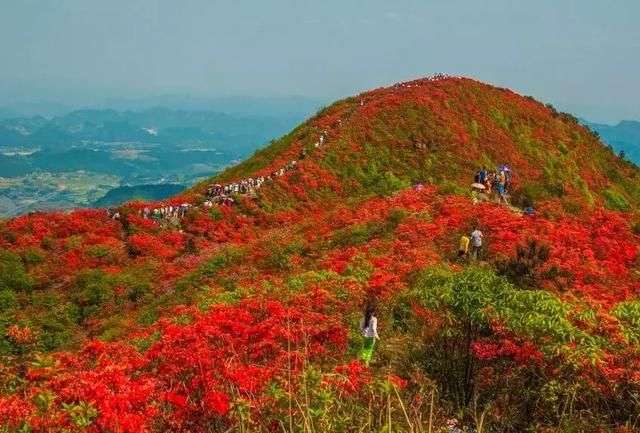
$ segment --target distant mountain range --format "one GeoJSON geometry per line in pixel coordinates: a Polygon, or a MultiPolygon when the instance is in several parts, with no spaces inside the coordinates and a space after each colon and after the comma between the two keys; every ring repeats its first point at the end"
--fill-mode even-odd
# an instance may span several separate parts
{"type": "Polygon", "coordinates": [[[93,109],[124,111],[142,111],[157,107],[163,107],[177,111],[210,111],[238,116],[264,116],[271,117],[294,116],[304,118],[318,109],[324,102],[317,99],[299,96],[258,97],[244,96],[209,97],[177,95],[163,95],[159,96],[136,98],[115,98],[86,106],[76,106],[47,101],[35,101],[6,104],[0,107],[0,120],[11,118],[41,116],[48,118],[56,116],[63,116],[73,111],[82,111],[89,107],[93,109]]]}
{"type": "Polygon", "coordinates": [[[581,119],[581,122],[600,135],[601,139],[606,143],[612,146],[617,153],[624,152],[625,157],[636,164],[640,164],[640,121],[627,120],[619,122],[617,125],[610,125],[594,123],[581,119]]]}
{"type": "MultiPolygon", "coordinates": [[[[254,151],[286,133],[317,110],[303,100],[297,108],[293,99],[279,100],[230,99],[226,113],[193,107],[213,106],[211,101],[181,101],[183,109],[160,107],[147,108],[140,111],[107,109],[82,109],[49,118],[42,116],[24,116],[0,120],[0,215],[12,215],[48,207],[47,202],[55,203],[57,207],[69,209],[97,204],[109,205],[137,198],[158,199],[178,193],[177,188],[167,188],[167,184],[178,184],[181,189],[218,172],[234,162],[250,156],[254,151]],[[132,189],[119,189],[124,186],[138,186],[132,189]],[[106,194],[115,187],[113,194],[106,194]]],[[[143,105],[147,102],[128,103],[130,107],[143,105]]],[[[179,105],[180,101],[172,100],[173,105],[179,105]]]]}
{"type": "Polygon", "coordinates": [[[57,116],[50,119],[38,116],[7,119],[0,121],[0,146],[27,146],[60,150],[91,142],[138,142],[168,145],[181,145],[187,142],[193,143],[198,141],[230,147],[241,151],[253,146],[255,139],[263,140],[276,137],[273,133],[280,133],[306,117],[302,114],[294,115],[264,116],[260,115],[242,116],[210,111],[188,111],[156,107],[140,111],[126,111],[87,109],[74,111],[63,116],[57,116]]]}

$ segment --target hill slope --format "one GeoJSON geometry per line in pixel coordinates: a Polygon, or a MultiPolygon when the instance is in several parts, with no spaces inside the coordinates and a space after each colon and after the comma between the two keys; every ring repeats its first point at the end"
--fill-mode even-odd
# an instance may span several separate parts
{"type": "Polygon", "coordinates": [[[287,165],[294,167],[264,182],[254,196],[235,194],[233,206],[204,207],[206,182],[173,200],[195,204],[182,219],[146,219],[140,210],[155,203],[131,203],[121,208],[118,220],[98,210],[26,215],[0,224],[0,353],[3,359],[0,386],[0,424],[10,430],[53,431],[324,431],[428,431],[430,425],[439,430],[452,415],[480,431],[634,431],[640,390],[640,276],[638,272],[640,172],[617,157],[573,118],[509,91],[462,78],[437,78],[404,83],[337,102],[268,147],[211,181],[225,183],[268,175],[287,165]],[[504,163],[513,168],[512,202],[536,207],[536,215],[526,216],[492,200],[473,205],[467,187],[482,164],[491,168],[504,163]],[[376,301],[380,338],[370,368],[357,360],[362,341],[357,328],[364,303],[376,301]],[[457,240],[476,226],[485,233],[482,262],[456,260],[457,240]]]}
{"type": "Polygon", "coordinates": [[[224,173],[220,180],[236,179],[254,174],[264,174],[298,157],[303,148],[312,154],[313,144],[324,130],[328,131],[333,144],[319,151],[312,162],[331,173],[340,182],[348,186],[345,196],[388,189],[390,181],[385,177],[393,176],[398,187],[418,182],[435,183],[453,190],[458,186],[466,188],[476,171],[483,165],[492,168],[505,163],[514,169],[519,199],[546,200],[557,198],[570,209],[593,207],[596,203],[615,208],[619,207],[617,201],[636,205],[640,199],[638,171],[628,164],[620,160],[589,131],[578,124],[575,118],[505,89],[495,88],[469,79],[447,79],[434,81],[421,80],[386,89],[380,89],[338,102],[273,145],[224,173]]]}

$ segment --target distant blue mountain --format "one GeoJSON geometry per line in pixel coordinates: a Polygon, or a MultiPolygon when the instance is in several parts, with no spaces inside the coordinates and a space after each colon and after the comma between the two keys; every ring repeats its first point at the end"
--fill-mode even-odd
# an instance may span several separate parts
{"type": "Polygon", "coordinates": [[[603,142],[610,145],[617,153],[624,152],[626,158],[635,163],[640,165],[640,121],[623,120],[616,125],[610,125],[594,123],[581,119],[582,123],[599,134],[603,142]]]}

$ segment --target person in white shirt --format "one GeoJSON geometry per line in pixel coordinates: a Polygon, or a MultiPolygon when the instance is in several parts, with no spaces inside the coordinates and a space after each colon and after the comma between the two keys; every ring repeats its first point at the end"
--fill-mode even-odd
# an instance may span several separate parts
{"type": "Polygon", "coordinates": [[[474,259],[479,261],[482,260],[482,247],[483,233],[476,227],[470,236],[471,240],[472,248],[472,254],[471,254],[474,259]]]}
{"type": "Polygon", "coordinates": [[[363,347],[362,346],[361,357],[362,361],[368,366],[372,356],[375,343],[379,338],[377,331],[377,319],[375,315],[375,309],[372,303],[368,303],[363,317],[360,322],[360,330],[364,338],[363,347]]]}

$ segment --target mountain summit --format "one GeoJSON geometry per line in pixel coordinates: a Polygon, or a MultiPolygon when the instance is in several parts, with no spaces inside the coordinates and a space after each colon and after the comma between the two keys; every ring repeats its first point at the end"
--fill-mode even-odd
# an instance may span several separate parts
{"type": "Polygon", "coordinates": [[[574,118],[514,92],[464,78],[437,76],[378,89],[335,103],[250,158],[180,196],[160,203],[130,203],[117,209],[29,214],[0,223],[0,425],[8,431],[251,432],[437,431],[460,428],[500,432],[539,431],[630,432],[636,430],[640,384],[640,274],[638,270],[640,170],[617,156],[574,118]],[[499,176],[509,176],[506,198],[471,189],[482,166],[499,176]],[[468,257],[469,236],[475,255],[468,257]]]}
{"type": "MultiPolygon", "coordinates": [[[[217,180],[227,181],[255,175],[267,174],[304,153],[310,156],[308,165],[321,170],[316,179],[339,182],[344,196],[390,192],[419,182],[433,184],[452,191],[466,190],[474,173],[482,167],[495,168],[504,163],[513,169],[517,205],[527,201],[558,201],[568,210],[589,209],[598,204],[611,208],[637,206],[640,195],[640,181],[638,170],[618,158],[598,140],[597,136],[579,124],[576,118],[506,89],[493,87],[471,79],[442,77],[438,79],[422,79],[372,91],[340,101],[323,110],[307,122],[246,161],[224,172],[217,180]],[[314,146],[324,130],[332,144],[315,151],[314,146]]],[[[282,191],[278,191],[274,201],[282,201],[282,191]]],[[[309,192],[317,188],[307,184],[309,192]]]]}

